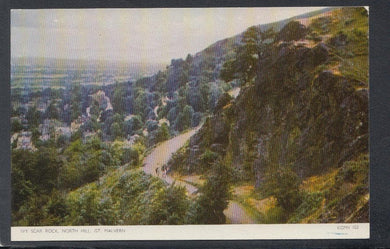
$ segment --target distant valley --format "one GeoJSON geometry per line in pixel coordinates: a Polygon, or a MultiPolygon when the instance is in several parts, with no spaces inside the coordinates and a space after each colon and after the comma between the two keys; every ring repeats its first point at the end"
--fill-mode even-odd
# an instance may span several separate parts
{"type": "Polygon", "coordinates": [[[40,58],[27,58],[11,58],[11,88],[25,88],[38,89],[50,87],[51,88],[64,88],[68,85],[76,84],[85,85],[94,85],[98,86],[109,85],[118,82],[125,82],[134,81],[141,78],[153,75],[159,71],[164,69],[166,65],[161,63],[121,62],[115,62],[100,60],[87,60],[40,58]]]}

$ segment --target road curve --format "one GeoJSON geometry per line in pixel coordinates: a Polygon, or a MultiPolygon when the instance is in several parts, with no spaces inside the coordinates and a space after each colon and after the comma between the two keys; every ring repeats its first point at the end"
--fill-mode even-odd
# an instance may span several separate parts
{"type": "MultiPolygon", "coordinates": [[[[163,142],[156,146],[150,154],[144,158],[143,165],[143,171],[147,174],[157,177],[169,184],[175,183],[177,185],[185,187],[189,195],[195,194],[198,189],[194,186],[186,182],[175,179],[168,175],[164,175],[162,171],[161,167],[168,162],[172,155],[174,153],[182,147],[190,138],[193,135],[200,129],[202,125],[199,126],[191,130],[181,134],[173,138],[163,142]]],[[[231,224],[251,224],[255,223],[245,212],[241,206],[237,203],[233,201],[230,201],[228,207],[224,212],[227,219],[231,224]]]]}
{"type": "Polygon", "coordinates": [[[248,216],[244,210],[238,203],[234,201],[230,201],[228,205],[227,209],[224,210],[224,213],[227,218],[227,223],[230,224],[254,224],[255,222],[252,218],[248,216]]]}
{"type": "Polygon", "coordinates": [[[180,149],[189,139],[193,135],[200,129],[202,125],[199,126],[186,132],[179,135],[173,138],[163,142],[157,145],[153,150],[144,160],[143,165],[143,169],[145,173],[153,176],[158,177],[163,180],[169,184],[171,184],[176,181],[175,185],[179,185],[185,187],[188,193],[192,194],[196,192],[197,188],[192,185],[182,181],[177,180],[168,175],[165,176],[162,171],[161,167],[168,162],[171,157],[173,153],[180,149]]]}

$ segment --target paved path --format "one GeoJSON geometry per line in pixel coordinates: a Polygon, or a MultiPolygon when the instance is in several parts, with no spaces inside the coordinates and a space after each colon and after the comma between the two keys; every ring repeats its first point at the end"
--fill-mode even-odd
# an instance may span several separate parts
{"type": "MultiPolygon", "coordinates": [[[[151,153],[144,159],[143,170],[145,173],[159,178],[171,185],[176,180],[175,184],[185,187],[188,193],[191,195],[196,193],[197,189],[196,187],[186,182],[175,179],[168,175],[163,174],[161,167],[168,162],[171,157],[173,153],[180,149],[190,138],[193,135],[200,129],[202,125],[199,126],[189,131],[179,135],[171,139],[161,143],[155,147],[151,153]]],[[[237,203],[233,201],[230,201],[228,207],[224,212],[227,219],[231,224],[250,224],[255,223],[245,212],[241,206],[237,203]]]]}
{"type": "Polygon", "coordinates": [[[158,177],[163,180],[169,184],[171,184],[176,180],[176,185],[184,186],[189,194],[194,194],[197,190],[197,188],[190,184],[179,180],[175,179],[168,175],[163,174],[162,167],[165,163],[166,164],[171,157],[173,153],[180,149],[189,139],[193,135],[201,128],[201,125],[193,129],[177,136],[169,140],[163,142],[156,146],[153,150],[144,160],[143,169],[145,173],[153,176],[158,177]]]}
{"type": "Polygon", "coordinates": [[[238,203],[234,201],[230,201],[228,205],[227,209],[224,210],[224,213],[227,218],[227,223],[234,224],[254,224],[255,222],[252,218],[248,216],[243,208],[238,203]]]}

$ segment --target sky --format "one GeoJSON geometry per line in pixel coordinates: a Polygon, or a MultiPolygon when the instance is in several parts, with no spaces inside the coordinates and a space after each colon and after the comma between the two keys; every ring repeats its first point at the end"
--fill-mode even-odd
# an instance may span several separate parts
{"type": "Polygon", "coordinates": [[[116,9],[53,9],[21,10],[17,9],[11,10],[11,57],[38,57],[76,59],[84,59],[137,62],[146,62],[167,63],[174,58],[184,58],[189,54],[195,54],[217,41],[241,33],[251,26],[268,23],[289,18],[301,14],[320,9],[325,7],[290,7],[286,8],[208,8],[116,9]]]}

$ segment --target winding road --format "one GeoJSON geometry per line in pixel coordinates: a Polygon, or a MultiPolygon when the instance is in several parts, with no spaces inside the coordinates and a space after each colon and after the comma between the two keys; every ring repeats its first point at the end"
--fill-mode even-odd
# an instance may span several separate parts
{"type": "Polygon", "coordinates": [[[193,135],[201,128],[201,124],[199,126],[191,130],[181,134],[169,140],[163,142],[157,145],[149,155],[144,159],[143,168],[144,172],[153,176],[158,177],[163,180],[169,184],[172,184],[175,180],[177,185],[184,186],[189,194],[194,194],[197,190],[197,188],[190,184],[173,178],[171,176],[163,174],[162,166],[168,162],[172,155],[174,153],[182,147],[190,138],[193,135]]]}
{"type": "MultiPolygon", "coordinates": [[[[189,195],[197,194],[196,193],[198,189],[194,186],[188,183],[174,178],[169,175],[164,175],[161,167],[168,162],[172,155],[174,153],[182,147],[190,138],[193,135],[200,129],[202,125],[199,126],[191,130],[181,134],[169,140],[163,142],[156,146],[153,150],[149,155],[145,157],[143,164],[143,171],[147,174],[158,177],[169,184],[175,183],[177,185],[185,187],[189,195]]],[[[228,223],[235,224],[248,224],[255,223],[254,220],[249,217],[241,206],[236,202],[230,200],[228,207],[224,212],[224,213],[227,218],[228,223]]]]}

